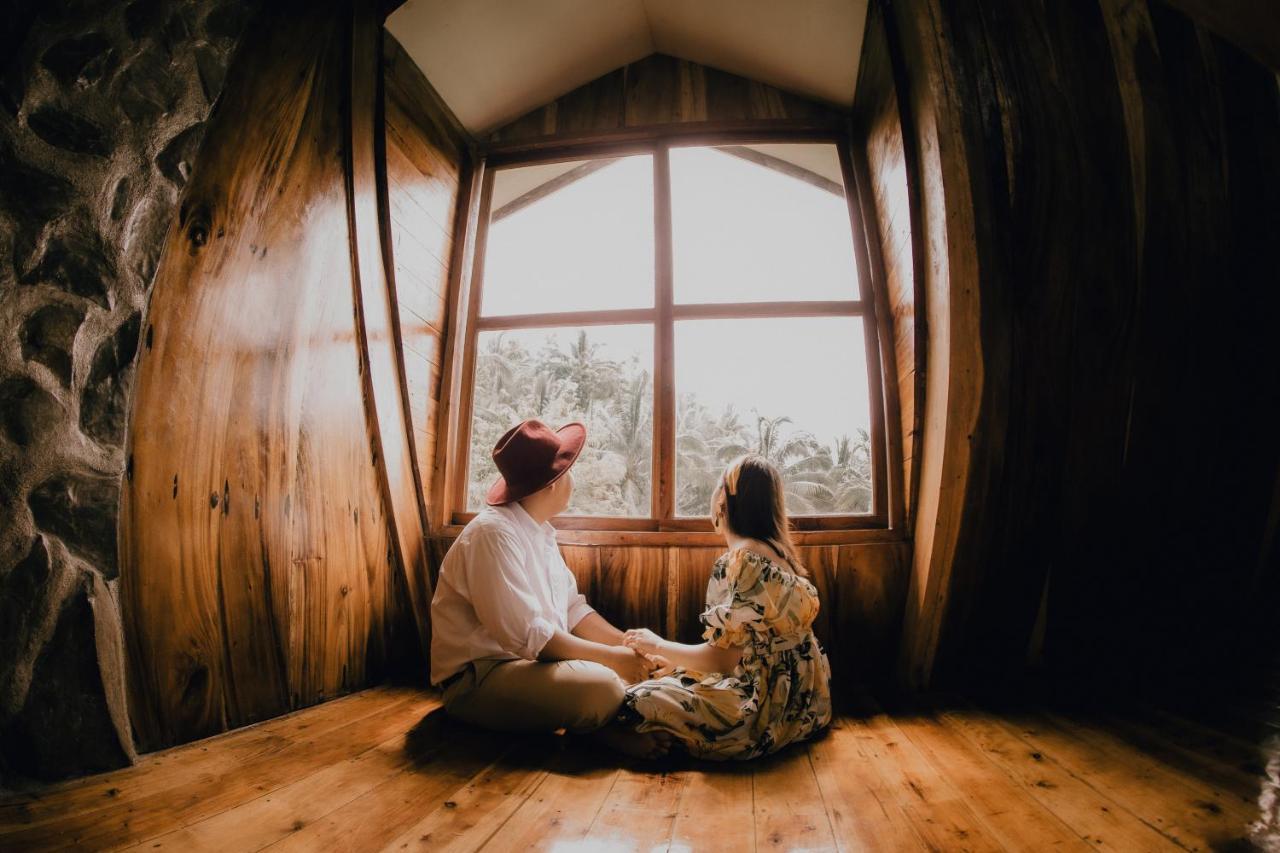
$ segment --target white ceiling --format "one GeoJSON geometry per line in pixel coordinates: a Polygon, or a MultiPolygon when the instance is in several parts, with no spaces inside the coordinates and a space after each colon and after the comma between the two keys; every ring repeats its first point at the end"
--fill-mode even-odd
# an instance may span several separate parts
{"type": "Polygon", "coordinates": [[[468,130],[479,136],[610,71],[654,53],[663,53],[740,75],[809,97],[848,108],[853,98],[868,0],[543,0],[409,0],[389,17],[387,26],[468,130]]]}

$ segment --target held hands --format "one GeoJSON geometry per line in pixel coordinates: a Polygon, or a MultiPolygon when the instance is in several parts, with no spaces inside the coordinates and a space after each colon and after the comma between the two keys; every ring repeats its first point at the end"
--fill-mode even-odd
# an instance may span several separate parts
{"type": "Polygon", "coordinates": [[[649,679],[651,670],[656,666],[648,657],[632,649],[620,646],[610,648],[610,659],[608,664],[626,684],[633,684],[649,679]]]}
{"type": "Polygon", "coordinates": [[[624,633],[623,645],[642,654],[651,655],[656,655],[661,647],[662,638],[647,628],[629,629],[624,633]]]}
{"type": "Polygon", "coordinates": [[[676,666],[664,656],[656,654],[648,654],[643,655],[653,668],[648,675],[649,678],[660,678],[671,674],[676,670],[676,666]]]}
{"type": "Polygon", "coordinates": [[[628,684],[634,684],[652,678],[662,677],[674,671],[675,667],[667,658],[656,654],[648,654],[625,647],[615,647],[609,666],[628,684]]]}

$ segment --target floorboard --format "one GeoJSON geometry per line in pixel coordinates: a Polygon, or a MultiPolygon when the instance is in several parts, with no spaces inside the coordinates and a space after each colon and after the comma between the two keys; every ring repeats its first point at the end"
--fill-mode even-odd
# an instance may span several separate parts
{"type": "Polygon", "coordinates": [[[936,698],[890,711],[863,695],[821,738],[754,762],[700,763],[682,757],[651,763],[621,759],[566,735],[515,737],[478,731],[447,719],[434,692],[403,687],[379,687],[233,732],[150,755],[120,771],[0,796],[1,850],[101,849],[256,851],[317,850],[556,851],[1169,850],[1248,849],[1250,826],[1258,817],[1268,758],[1246,737],[1151,707],[1084,713],[1045,707],[1010,707],[957,697],[936,698]]]}

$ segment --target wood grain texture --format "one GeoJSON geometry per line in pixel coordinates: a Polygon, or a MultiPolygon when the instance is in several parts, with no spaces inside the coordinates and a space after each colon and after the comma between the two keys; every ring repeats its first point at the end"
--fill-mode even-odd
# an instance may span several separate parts
{"type": "Polygon", "coordinates": [[[557,734],[510,736],[480,731],[447,719],[434,692],[380,687],[247,729],[148,756],[135,768],[0,798],[0,847],[7,850],[120,849],[475,851],[546,850],[1145,850],[1251,849],[1248,827],[1258,814],[1261,767],[1223,777],[1219,759],[1239,753],[1238,732],[1206,729],[1176,716],[1159,723],[1118,713],[1106,721],[1048,706],[1002,707],[961,697],[937,697],[911,710],[883,707],[861,692],[823,737],[752,762],[701,762],[677,758],[655,763],[627,761],[585,740],[557,734]],[[1128,740],[1136,726],[1145,733],[1141,745],[1128,740]]]}
{"type": "Polygon", "coordinates": [[[1235,45],[1259,62],[1280,74],[1280,9],[1274,4],[1250,2],[1249,0],[1168,0],[1170,5],[1180,10],[1203,27],[1235,45]]]}
{"type": "Polygon", "coordinates": [[[1228,679],[1234,667],[1266,656],[1280,565],[1272,549],[1280,425],[1280,374],[1252,367],[1280,361],[1280,342],[1271,326],[1280,306],[1270,254],[1280,190],[1280,120],[1275,73],[1164,3],[1100,2],[1039,6],[995,1],[960,10],[946,3],[886,3],[888,43],[901,54],[897,96],[907,154],[919,162],[918,189],[930,342],[917,516],[916,564],[907,615],[907,680],[924,684],[934,672],[955,680],[1002,679],[1024,671],[1047,587],[1042,658],[1052,675],[1134,690],[1179,690],[1189,676],[1228,679]]]}
{"type": "MultiPolygon", "coordinates": [[[[833,667],[834,689],[840,693],[854,685],[888,683],[897,655],[909,568],[909,543],[895,542],[801,547],[800,556],[819,592],[821,607],[814,629],[833,667]]],[[[713,564],[724,551],[724,547],[561,545],[561,552],[589,603],[618,628],[646,627],[680,643],[700,643],[703,630],[699,617],[706,607],[706,592],[713,564]]],[[[431,549],[433,560],[440,560],[453,540],[434,536],[431,549]]]]}
{"type": "Polygon", "coordinates": [[[874,215],[862,217],[867,229],[877,244],[882,262],[881,278],[889,311],[899,404],[903,465],[902,478],[907,530],[911,529],[919,487],[918,445],[922,429],[927,335],[923,309],[923,270],[916,265],[921,254],[915,244],[922,230],[914,186],[918,186],[914,153],[904,143],[904,118],[900,110],[882,5],[873,3],[869,9],[855,100],[855,121],[861,131],[855,136],[870,175],[869,187],[864,188],[863,199],[874,215]]]}
{"type": "Polygon", "coordinates": [[[598,549],[600,577],[599,598],[589,603],[618,628],[645,627],[658,632],[665,630],[667,618],[667,601],[669,590],[667,571],[667,549],[659,547],[649,548],[628,548],[607,547],[598,549]]]}
{"type": "Polygon", "coordinates": [[[466,140],[422,73],[390,34],[384,32],[383,61],[385,88],[386,188],[389,211],[388,231],[394,286],[399,309],[401,342],[418,474],[423,496],[433,494],[443,355],[448,328],[446,316],[449,273],[459,198],[459,182],[466,153],[466,140]]]}
{"type": "Polygon", "coordinates": [[[770,122],[839,120],[847,111],[827,104],[818,103],[739,76],[661,54],[655,54],[615,70],[489,133],[485,138],[487,144],[508,144],[548,137],[604,134],[642,127],[709,122],[770,122]]]}
{"type": "Polygon", "coordinates": [[[928,337],[925,399],[914,401],[924,411],[921,435],[911,454],[919,464],[919,488],[912,514],[914,533],[911,571],[904,614],[899,680],[911,688],[926,685],[933,673],[943,619],[952,593],[952,576],[971,471],[969,439],[976,423],[984,380],[978,302],[979,269],[974,236],[976,230],[960,111],[956,106],[949,35],[940,28],[938,3],[931,2],[920,5],[886,3],[886,27],[891,48],[896,46],[909,73],[900,92],[899,109],[912,117],[913,137],[908,141],[919,163],[920,245],[931,247],[923,262],[922,284],[928,337]]]}
{"type": "Polygon", "coordinates": [[[377,55],[357,51],[357,64],[372,64],[355,94],[348,76],[352,7],[340,3],[293,19],[294,8],[272,8],[256,22],[233,67],[160,261],[149,313],[129,436],[132,473],[123,495],[121,593],[130,658],[130,707],[141,744],[146,750],[201,737],[334,697],[382,678],[398,644],[417,642],[396,633],[405,592],[398,585],[396,528],[410,535],[408,553],[425,581],[422,536],[411,532],[418,513],[412,476],[396,480],[408,520],[397,527],[389,516],[384,464],[407,458],[403,420],[397,426],[398,370],[386,347],[393,341],[388,293],[378,274],[380,240],[373,186],[373,78],[377,55]],[[391,398],[389,434],[371,441],[366,377],[391,398]],[[360,144],[343,156],[352,126],[352,94],[361,104],[360,144]],[[354,239],[360,239],[370,291],[362,294],[353,263],[354,239]],[[363,348],[371,340],[381,355],[371,361],[363,348]],[[361,163],[359,178],[347,174],[352,162],[361,163]]]}
{"type": "Polygon", "coordinates": [[[382,110],[382,33],[381,18],[372,3],[356,0],[350,4],[349,126],[346,141],[351,246],[356,279],[357,333],[363,351],[365,408],[374,447],[375,469],[381,480],[387,503],[387,521],[403,589],[407,592],[422,649],[429,648],[431,587],[426,552],[426,509],[413,438],[395,283],[386,255],[387,205],[382,189],[385,179],[382,110]]]}

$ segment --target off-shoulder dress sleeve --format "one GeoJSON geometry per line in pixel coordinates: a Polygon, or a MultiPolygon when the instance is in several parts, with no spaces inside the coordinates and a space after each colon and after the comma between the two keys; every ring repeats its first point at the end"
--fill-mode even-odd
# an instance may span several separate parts
{"type": "Polygon", "coordinates": [[[705,628],[702,638],[712,645],[723,648],[746,645],[768,632],[769,618],[769,600],[763,589],[763,560],[749,551],[739,550],[728,553],[722,558],[725,577],[720,594],[699,617],[705,628]]]}

